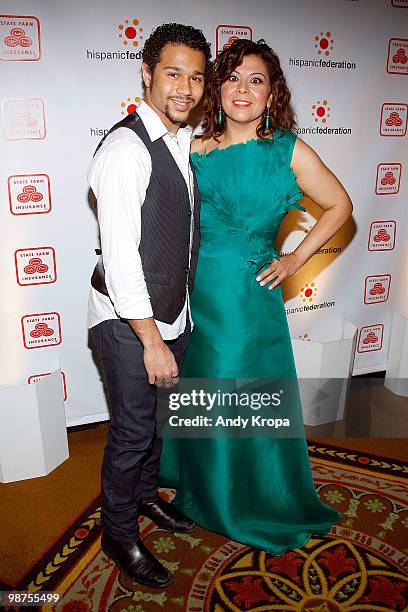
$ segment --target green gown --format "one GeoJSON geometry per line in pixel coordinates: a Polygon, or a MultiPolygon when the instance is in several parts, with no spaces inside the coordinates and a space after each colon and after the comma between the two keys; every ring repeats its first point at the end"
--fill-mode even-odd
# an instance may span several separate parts
{"type": "MultiPolygon", "coordinates": [[[[193,153],[191,157],[196,173],[201,196],[201,243],[191,306],[194,327],[182,372],[183,378],[230,378],[297,379],[289,332],[280,285],[270,291],[256,282],[256,270],[277,254],[275,239],[284,216],[290,208],[306,209],[296,202],[303,197],[290,164],[296,136],[291,131],[281,132],[277,130],[273,140],[258,139],[201,154],[193,153]]],[[[314,533],[326,533],[341,516],[337,511],[321,502],[313,484],[305,436],[294,438],[259,437],[243,438],[222,437],[210,438],[164,438],[159,484],[176,488],[175,505],[204,528],[224,535],[236,541],[276,554],[304,545],[314,533]]]]}

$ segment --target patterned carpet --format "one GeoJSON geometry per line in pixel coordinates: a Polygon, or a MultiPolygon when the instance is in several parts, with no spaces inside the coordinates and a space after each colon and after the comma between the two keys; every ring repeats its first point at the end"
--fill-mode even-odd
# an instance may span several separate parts
{"type": "MultiPolygon", "coordinates": [[[[164,591],[156,591],[136,585],[122,575],[100,550],[100,514],[97,499],[18,585],[18,589],[33,591],[57,591],[63,598],[52,609],[58,612],[75,612],[104,611],[127,612],[176,611],[180,612],[275,611],[313,612],[408,611],[408,466],[400,461],[387,459],[331,446],[319,446],[309,442],[309,450],[315,484],[322,499],[343,513],[342,522],[334,526],[330,534],[313,537],[305,546],[278,557],[253,549],[198,528],[192,535],[172,534],[159,530],[145,518],[140,524],[147,545],[173,574],[173,583],[164,591]]],[[[170,499],[172,492],[164,489],[163,496],[170,499]]]]}

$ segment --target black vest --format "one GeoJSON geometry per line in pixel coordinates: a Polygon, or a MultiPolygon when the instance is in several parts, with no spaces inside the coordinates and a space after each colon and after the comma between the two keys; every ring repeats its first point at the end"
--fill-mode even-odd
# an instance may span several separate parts
{"type": "MultiPolygon", "coordinates": [[[[143,271],[155,319],[170,324],[176,320],[185,303],[187,287],[191,294],[193,287],[198,255],[200,198],[193,167],[194,187],[194,205],[193,230],[191,256],[189,261],[191,211],[187,186],[182,174],[164,141],[160,138],[152,142],[140,117],[135,111],[112,127],[108,134],[121,127],[132,129],[140,138],[148,150],[152,160],[152,171],[144,202],[141,208],[141,238],[139,249],[143,271]]],[[[103,263],[101,258],[94,270],[91,281],[92,287],[109,297],[105,282],[103,263]]],[[[106,137],[97,146],[96,152],[106,137]]]]}

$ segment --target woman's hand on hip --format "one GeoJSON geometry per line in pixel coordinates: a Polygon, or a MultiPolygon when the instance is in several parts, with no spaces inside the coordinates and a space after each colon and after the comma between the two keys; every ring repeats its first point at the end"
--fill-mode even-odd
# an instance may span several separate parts
{"type": "Polygon", "coordinates": [[[296,273],[302,265],[302,263],[294,252],[283,256],[279,259],[272,259],[271,265],[262,272],[256,278],[260,285],[264,286],[271,282],[267,290],[271,290],[282,282],[286,278],[296,273]]]}

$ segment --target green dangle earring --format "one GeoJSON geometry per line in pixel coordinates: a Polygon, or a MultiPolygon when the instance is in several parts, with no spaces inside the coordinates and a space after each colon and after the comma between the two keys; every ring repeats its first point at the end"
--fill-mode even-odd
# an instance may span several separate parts
{"type": "Polygon", "coordinates": [[[265,130],[269,131],[270,127],[270,117],[269,110],[270,110],[268,106],[266,108],[265,126],[265,130]]]}
{"type": "Polygon", "coordinates": [[[221,104],[218,110],[218,114],[217,121],[218,125],[221,125],[222,123],[222,118],[223,120],[222,113],[222,109],[221,104]]]}

